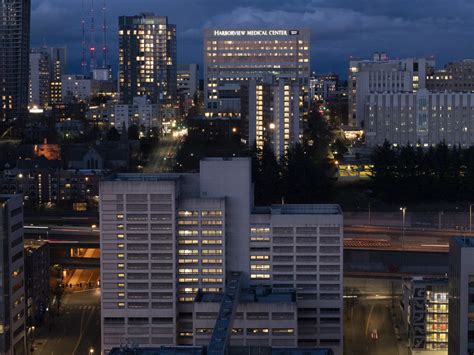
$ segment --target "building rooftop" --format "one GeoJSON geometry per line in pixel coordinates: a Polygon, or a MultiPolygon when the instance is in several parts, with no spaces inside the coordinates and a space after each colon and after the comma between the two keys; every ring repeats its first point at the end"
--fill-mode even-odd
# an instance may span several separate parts
{"type": "Polygon", "coordinates": [[[339,205],[333,204],[290,204],[286,205],[271,205],[271,214],[294,215],[342,215],[342,210],[339,205]]]}
{"type": "MultiPolygon", "coordinates": [[[[329,349],[321,348],[274,348],[267,346],[230,346],[227,350],[227,355],[333,355],[333,351],[329,349]]],[[[115,348],[111,350],[110,355],[202,355],[206,353],[205,347],[188,347],[184,346],[172,347],[167,347],[163,346],[158,348],[115,348]]]]}
{"type": "Polygon", "coordinates": [[[119,174],[113,174],[103,180],[104,181],[140,181],[144,182],[149,181],[175,181],[181,178],[182,174],[168,173],[121,173],[119,174]]]}
{"type": "Polygon", "coordinates": [[[110,351],[109,355],[176,355],[180,354],[185,355],[199,355],[204,354],[204,347],[188,347],[184,346],[176,347],[169,347],[163,346],[158,348],[114,348],[110,351]]]}

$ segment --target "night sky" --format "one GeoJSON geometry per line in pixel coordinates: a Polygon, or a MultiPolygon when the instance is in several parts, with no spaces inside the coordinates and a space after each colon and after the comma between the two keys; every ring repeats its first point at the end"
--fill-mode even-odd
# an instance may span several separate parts
{"type": "MultiPolygon", "coordinates": [[[[213,27],[311,28],[312,54],[312,68],[319,72],[334,71],[346,76],[347,61],[351,57],[369,57],[374,51],[386,51],[392,57],[435,56],[438,67],[452,60],[474,57],[474,1],[470,0],[252,0],[108,0],[109,40],[111,63],[115,70],[117,63],[117,16],[122,15],[133,15],[143,11],[169,16],[169,22],[177,25],[178,37],[178,63],[195,62],[202,64],[202,28],[213,27]]],[[[81,0],[32,0],[32,20],[31,39],[33,47],[45,44],[49,46],[68,46],[69,72],[79,72],[81,56],[81,0]]],[[[96,20],[98,29],[102,24],[101,5],[103,0],[95,0],[98,13],[96,20]]],[[[101,34],[97,33],[97,38],[100,45],[101,34]]],[[[89,7],[91,0],[84,0],[89,7]]]]}

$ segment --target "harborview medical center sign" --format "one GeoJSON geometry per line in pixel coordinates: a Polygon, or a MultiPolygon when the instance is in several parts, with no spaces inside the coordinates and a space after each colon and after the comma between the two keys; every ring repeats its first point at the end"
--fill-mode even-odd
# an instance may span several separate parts
{"type": "Polygon", "coordinates": [[[300,30],[214,30],[214,36],[281,36],[298,35],[300,30]]]}

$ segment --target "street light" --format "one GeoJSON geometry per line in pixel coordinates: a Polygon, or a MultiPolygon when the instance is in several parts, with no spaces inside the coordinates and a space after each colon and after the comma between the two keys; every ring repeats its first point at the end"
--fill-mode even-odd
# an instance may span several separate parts
{"type": "Polygon", "coordinates": [[[472,233],[472,207],[474,204],[470,204],[469,207],[469,232],[472,233]]]}
{"type": "Polygon", "coordinates": [[[94,348],[90,348],[89,351],[89,355],[95,354],[94,353],[94,348]]]}
{"type": "Polygon", "coordinates": [[[404,246],[405,230],[406,214],[407,208],[405,207],[400,207],[400,211],[402,212],[402,250],[404,250],[404,246]]]}

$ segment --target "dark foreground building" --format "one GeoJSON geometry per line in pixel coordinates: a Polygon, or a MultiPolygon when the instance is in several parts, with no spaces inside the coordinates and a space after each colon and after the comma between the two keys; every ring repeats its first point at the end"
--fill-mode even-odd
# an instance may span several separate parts
{"type": "Polygon", "coordinates": [[[2,0],[0,3],[0,120],[9,120],[26,118],[27,114],[29,79],[29,48],[30,26],[30,0],[2,0]]]}

